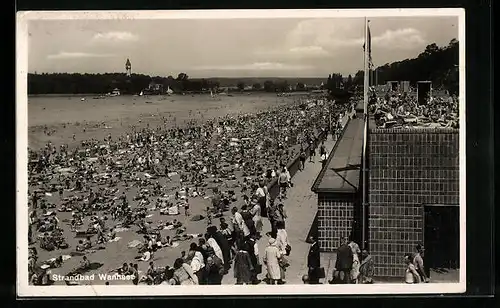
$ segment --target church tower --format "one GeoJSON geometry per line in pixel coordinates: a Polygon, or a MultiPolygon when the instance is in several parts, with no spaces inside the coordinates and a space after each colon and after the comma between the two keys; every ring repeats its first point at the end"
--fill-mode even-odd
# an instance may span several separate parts
{"type": "Polygon", "coordinates": [[[131,75],[131,63],[129,59],[128,58],[125,65],[127,77],[130,77],[131,75]]]}

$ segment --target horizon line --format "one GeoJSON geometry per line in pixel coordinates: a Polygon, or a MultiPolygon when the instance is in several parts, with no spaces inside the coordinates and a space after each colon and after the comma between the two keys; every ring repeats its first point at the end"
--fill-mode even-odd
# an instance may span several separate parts
{"type": "MultiPolygon", "coordinates": [[[[270,78],[301,78],[316,79],[323,78],[328,79],[328,76],[267,76],[247,76],[249,77],[241,76],[214,76],[206,77],[196,76],[192,76],[184,72],[180,72],[187,74],[190,79],[205,79],[228,78],[234,79],[239,78],[244,79],[259,78],[257,79],[270,78]]],[[[47,74],[79,74],[83,75],[86,74],[90,75],[117,74],[121,74],[126,75],[126,72],[96,72],[92,73],[84,72],[44,72],[32,71],[27,74],[34,74],[38,75],[47,74]]],[[[143,73],[132,73],[132,75],[142,75],[152,77],[157,77],[168,78],[168,76],[171,76],[175,78],[177,77],[173,75],[159,75],[143,73]]],[[[351,73],[346,75],[343,74],[341,75],[346,77],[350,75],[354,77],[356,73],[351,73]]],[[[334,73],[335,74],[341,74],[339,73],[334,73]]]]}

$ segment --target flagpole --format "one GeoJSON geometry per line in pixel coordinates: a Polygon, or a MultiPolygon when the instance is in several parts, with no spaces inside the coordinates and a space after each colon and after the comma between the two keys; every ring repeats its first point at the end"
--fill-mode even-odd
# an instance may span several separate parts
{"type": "Polygon", "coordinates": [[[366,216],[367,212],[367,175],[368,177],[367,168],[367,146],[368,124],[368,101],[369,75],[369,54],[371,47],[371,42],[369,42],[369,36],[368,21],[365,17],[365,37],[364,60],[364,121],[365,119],[364,127],[363,150],[363,171],[363,183],[362,190],[363,188],[362,207],[362,245],[363,249],[367,249],[366,244],[367,225],[367,220],[366,216]]]}

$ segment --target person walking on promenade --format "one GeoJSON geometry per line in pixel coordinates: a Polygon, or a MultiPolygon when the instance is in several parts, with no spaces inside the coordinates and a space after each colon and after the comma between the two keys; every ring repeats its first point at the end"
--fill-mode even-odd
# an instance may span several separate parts
{"type": "Polygon", "coordinates": [[[417,272],[419,273],[421,280],[422,281],[427,283],[430,281],[427,269],[425,267],[424,262],[424,258],[423,260],[425,250],[423,245],[419,243],[416,247],[417,252],[416,253],[413,258],[413,263],[416,268],[417,272]]]}
{"type": "Polygon", "coordinates": [[[266,266],[267,272],[267,276],[270,284],[275,284],[281,280],[281,272],[279,260],[283,257],[277,245],[276,239],[271,237],[269,240],[268,245],[265,250],[263,258],[263,262],[266,266]]]}
{"type": "Polygon", "coordinates": [[[282,224],[284,229],[285,227],[285,223],[287,218],[287,214],[284,208],[284,207],[283,203],[279,203],[276,210],[274,213],[275,213],[274,218],[276,225],[276,227],[278,230],[277,226],[278,224],[282,224]]]}
{"type": "Polygon", "coordinates": [[[268,211],[268,216],[271,228],[271,231],[267,233],[270,236],[274,238],[276,238],[277,228],[276,229],[276,224],[279,213],[277,213],[278,209],[276,204],[273,199],[270,200],[270,205],[268,211]]]}
{"type": "Polygon", "coordinates": [[[203,256],[199,251],[191,250],[188,253],[188,259],[190,262],[190,266],[192,270],[192,271],[197,278],[198,284],[202,285],[206,283],[206,270],[203,256]]]}
{"type": "Polygon", "coordinates": [[[253,267],[251,280],[252,284],[258,284],[261,282],[258,278],[258,274],[260,274],[261,270],[262,270],[259,258],[259,252],[257,240],[254,236],[250,236],[250,237],[246,242],[246,244],[249,250],[248,251],[252,263],[252,267],[253,267]]]}
{"type": "Polygon", "coordinates": [[[308,270],[308,283],[311,284],[319,284],[320,254],[320,250],[319,245],[315,237],[316,236],[310,236],[309,240],[311,243],[311,245],[309,249],[307,262],[308,270]]]}
{"type": "Polygon", "coordinates": [[[406,254],[404,258],[406,266],[405,277],[405,283],[409,284],[420,283],[421,281],[421,277],[412,261],[412,257],[411,254],[406,254]]]}
{"type": "Polygon", "coordinates": [[[314,158],[316,154],[315,149],[314,143],[312,139],[311,139],[309,143],[309,162],[314,163],[314,158]]]}
{"type": "Polygon", "coordinates": [[[374,262],[372,257],[368,252],[367,250],[363,250],[362,253],[362,260],[360,266],[360,270],[359,268],[360,273],[358,277],[358,283],[365,284],[372,284],[373,282],[374,270],[374,262]]]}
{"type": "Polygon", "coordinates": [[[305,167],[305,163],[307,156],[303,148],[301,148],[299,158],[299,170],[302,171],[303,171],[305,167]]]}
{"type": "Polygon", "coordinates": [[[208,256],[206,261],[207,273],[207,285],[221,285],[223,277],[226,272],[223,264],[223,260],[219,258],[213,249],[209,248],[207,251],[208,256]]]}
{"type": "Polygon", "coordinates": [[[289,183],[289,178],[285,166],[283,166],[278,178],[278,182],[280,190],[280,192],[279,196],[280,200],[285,199],[286,199],[287,195],[286,197],[287,190],[289,183]]]}
{"type": "Polygon", "coordinates": [[[283,255],[287,255],[289,254],[290,246],[288,240],[288,236],[286,231],[284,222],[280,221],[278,222],[277,223],[277,234],[276,238],[277,242],[277,246],[280,250],[280,251],[283,255]]]}
{"type": "Polygon", "coordinates": [[[265,185],[263,181],[261,181],[255,193],[256,198],[260,209],[258,210],[260,211],[259,216],[264,217],[265,217],[267,210],[267,205],[266,207],[267,199],[266,201],[267,197],[265,190],[265,185]]]}
{"type": "Polygon", "coordinates": [[[261,206],[261,216],[264,217],[268,217],[268,209],[270,201],[270,197],[268,187],[267,189],[267,184],[266,186],[264,181],[263,184],[263,188],[265,196],[265,200],[264,207],[261,206]]]}
{"type": "Polygon", "coordinates": [[[353,256],[352,249],[348,245],[348,241],[347,237],[342,239],[342,244],[337,250],[337,256],[336,261],[335,268],[338,273],[339,282],[342,284],[348,284],[350,279],[350,274],[352,269],[353,261],[353,256]]]}
{"type": "Polygon", "coordinates": [[[222,260],[226,271],[230,268],[231,258],[231,246],[229,241],[228,240],[221,231],[217,230],[217,226],[212,226],[207,228],[207,232],[209,235],[211,237],[216,241],[220,248],[222,252],[222,260]]]}
{"type": "Polygon", "coordinates": [[[261,208],[259,204],[259,202],[255,202],[250,210],[250,213],[254,222],[256,233],[256,237],[259,238],[261,237],[262,227],[263,229],[263,224],[261,214],[261,208]]]}
{"type": "Polygon", "coordinates": [[[327,153],[325,143],[324,145],[324,140],[321,144],[320,149],[320,155],[325,155],[325,157],[327,153]]]}
{"type": "Polygon", "coordinates": [[[234,262],[234,278],[236,278],[236,284],[252,284],[252,274],[254,269],[249,252],[248,244],[242,240],[238,242],[239,249],[235,257],[234,262]]]}
{"type": "Polygon", "coordinates": [[[250,231],[243,218],[242,214],[237,211],[239,210],[235,207],[233,207],[231,213],[232,211],[233,217],[233,226],[234,234],[233,239],[236,243],[239,241],[243,241],[246,237],[250,235],[250,231]]]}
{"type": "Polygon", "coordinates": [[[352,269],[350,275],[351,283],[357,283],[357,281],[359,274],[360,260],[359,255],[361,251],[358,244],[353,241],[352,236],[348,245],[351,249],[353,254],[353,260],[352,269]]]}

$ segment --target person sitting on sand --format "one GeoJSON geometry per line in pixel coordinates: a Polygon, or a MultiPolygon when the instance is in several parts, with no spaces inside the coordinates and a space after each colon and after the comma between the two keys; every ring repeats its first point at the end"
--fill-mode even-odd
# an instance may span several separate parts
{"type": "Polygon", "coordinates": [[[206,218],[207,226],[211,226],[212,224],[212,212],[209,206],[208,208],[207,206],[206,211],[206,218]]]}
{"type": "Polygon", "coordinates": [[[126,263],[122,263],[124,264],[119,268],[116,270],[119,274],[124,275],[128,274],[130,270],[129,267],[130,266],[126,263]]]}
{"type": "Polygon", "coordinates": [[[90,236],[87,236],[85,242],[84,240],[83,245],[84,249],[90,249],[92,246],[92,244],[90,236]]]}
{"type": "Polygon", "coordinates": [[[79,240],[77,245],[76,247],[76,251],[79,252],[83,252],[85,249],[84,245],[82,240],[79,240]]]}
{"type": "Polygon", "coordinates": [[[162,242],[162,246],[167,247],[171,247],[173,243],[172,238],[171,240],[170,236],[166,236],[165,241],[162,242]]]}
{"type": "Polygon", "coordinates": [[[90,267],[90,262],[86,256],[83,256],[82,261],[81,259],[80,264],[76,269],[77,272],[80,272],[88,270],[90,267]]]}
{"type": "Polygon", "coordinates": [[[152,250],[148,250],[150,249],[146,250],[143,254],[143,256],[139,259],[142,261],[146,262],[153,258],[153,254],[152,250]]]}
{"type": "Polygon", "coordinates": [[[112,240],[116,238],[116,232],[114,228],[111,228],[108,233],[108,240],[112,240]]]}

